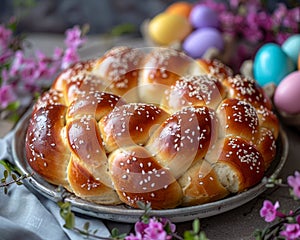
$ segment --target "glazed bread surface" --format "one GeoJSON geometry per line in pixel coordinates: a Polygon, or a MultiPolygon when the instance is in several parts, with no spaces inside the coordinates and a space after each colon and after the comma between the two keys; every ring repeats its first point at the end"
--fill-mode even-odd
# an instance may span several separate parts
{"type": "Polygon", "coordinates": [[[278,120],[272,109],[271,101],[253,79],[237,74],[218,60],[192,60],[181,52],[172,49],[158,48],[147,52],[127,47],[116,47],[97,59],[77,63],[60,73],[53,83],[52,87],[40,97],[34,105],[26,136],[26,155],[29,164],[34,171],[52,184],[62,186],[80,198],[100,204],[114,205],[123,203],[136,208],[138,201],[149,202],[153,209],[167,209],[183,206],[197,205],[221,199],[229,195],[245,191],[260,182],[276,155],[276,142],[279,132],[278,120]]]}

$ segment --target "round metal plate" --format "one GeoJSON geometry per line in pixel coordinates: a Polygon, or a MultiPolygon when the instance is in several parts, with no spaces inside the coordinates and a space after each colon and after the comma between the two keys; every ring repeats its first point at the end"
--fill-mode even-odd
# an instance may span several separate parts
{"type": "MultiPolygon", "coordinates": [[[[86,215],[119,222],[133,223],[139,220],[140,216],[145,212],[143,210],[131,208],[125,205],[111,206],[101,205],[89,202],[79,198],[65,190],[48,183],[42,178],[36,174],[35,174],[23,183],[32,191],[36,191],[55,202],[63,200],[72,203],[72,210],[86,215]]],[[[266,190],[265,182],[263,181],[246,191],[235,195],[231,195],[221,200],[196,206],[186,207],[179,207],[174,209],[162,210],[152,210],[150,214],[160,217],[166,217],[175,222],[182,222],[192,220],[196,218],[203,218],[213,216],[236,208],[248,202],[256,197],[266,190]]],[[[17,124],[12,142],[12,153],[15,163],[24,175],[32,173],[32,170],[27,162],[24,148],[25,144],[25,136],[30,115],[28,112],[17,124]]],[[[284,165],[288,154],[288,141],[285,133],[281,128],[277,144],[277,151],[276,158],[266,173],[266,177],[277,177],[284,165]]]]}

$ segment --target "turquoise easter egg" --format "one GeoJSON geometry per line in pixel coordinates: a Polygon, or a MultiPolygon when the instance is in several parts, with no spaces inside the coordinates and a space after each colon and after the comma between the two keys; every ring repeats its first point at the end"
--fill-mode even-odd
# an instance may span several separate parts
{"type": "Polygon", "coordinates": [[[300,34],[296,34],[291,36],[283,43],[281,47],[282,47],[283,51],[293,60],[294,64],[297,64],[298,58],[299,53],[300,55],[300,34]]]}
{"type": "Polygon", "coordinates": [[[293,62],[278,44],[272,43],[267,43],[260,48],[257,52],[254,59],[253,66],[253,74],[255,78],[259,85],[263,86],[269,83],[273,83],[277,86],[283,78],[290,73],[295,70],[295,65],[293,62]]]}

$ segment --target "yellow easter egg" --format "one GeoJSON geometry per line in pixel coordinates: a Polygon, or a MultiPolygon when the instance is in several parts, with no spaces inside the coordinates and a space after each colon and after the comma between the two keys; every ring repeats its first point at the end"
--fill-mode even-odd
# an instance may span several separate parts
{"type": "Polygon", "coordinates": [[[176,14],[172,14],[164,12],[155,16],[149,23],[148,33],[152,40],[156,43],[160,45],[168,45],[173,43],[177,41],[181,42],[187,35],[191,32],[192,28],[188,20],[184,17],[176,14]]]}

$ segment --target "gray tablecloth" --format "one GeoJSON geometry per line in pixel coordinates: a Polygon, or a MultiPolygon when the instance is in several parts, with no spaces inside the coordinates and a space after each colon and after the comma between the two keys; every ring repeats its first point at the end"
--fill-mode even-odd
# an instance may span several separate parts
{"type": "MultiPolygon", "coordinates": [[[[47,199],[39,194],[36,194],[30,191],[23,185],[12,184],[8,188],[8,193],[4,194],[4,189],[0,189],[0,240],[42,240],[67,240],[65,239],[76,240],[83,239],[83,236],[74,231],[64,228],[64,220],[60,215],[60,209],[57,203],[47,199]]],[[[107,228],[100,219],[97,219],[89,217],[88,220],[85,216],[79,215],[75,215],[75,221],[76,227],[83,229],[84,223],[88,221],[92,230],[98,229],[97,234],[103,237],[109,237],[110,234],[107,228]]],[[[9,150],[12,132],[3,139],[0,139],[0,159],[7,159],[11,161],[9,150]]],[[[3,178],[4,166],[0,165],[0,178],[3,178]]]]}

